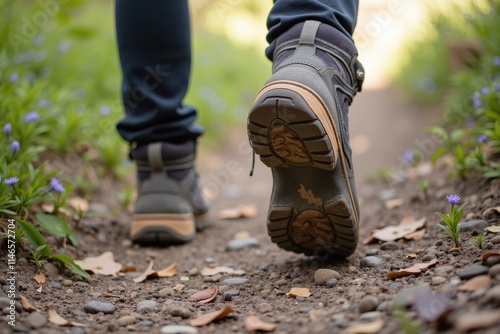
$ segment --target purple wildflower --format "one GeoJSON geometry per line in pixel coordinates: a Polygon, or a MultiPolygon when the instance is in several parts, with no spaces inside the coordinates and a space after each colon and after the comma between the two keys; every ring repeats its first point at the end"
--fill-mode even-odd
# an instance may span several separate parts
{"type": "Polygon", "coordinates": [[[65,188],[61,185],[60,181],[56,178],[52,178],[50,182],[51,186],[51,190],[54,190],[61,193],[64,192],[65,192],[65,188]]]}
{"type": "Polygon", "coordinates": [[[5,185],[6,184],[14,186],[14,184],[16,184],[19,180],[19,178],[17,177],[11,177],[4,180],[5,185]]]}
{"type": "Polygon", "coordinates": [[[446,197],[449,203],[453,205],[457,204],[460,200],[460,196],[456,195],[450,195],[446,196],[446,197]]]}
{"type": "Polygon", "coordinates": [[[403,155],[404,161],[408,163],[412,163],[414,159],[414,152],[411,150],[406,150],[403,155]]]}
{"type": "Polygon", "coordinates": [[[500,84],[497,84],[495,87],[495,91],[498,92],[500,92],[500,84]]]}
{"type": "Polygon", "coordinates": [[[482,102],[480,94],[479,92],[475,92],[472,97],[473,101],[473,104],[474,108],[479,108],[483,106],[483,100],[482,102]]]}
{"type": "Polygon", "coordinates": [[[493,59],[493,64],[498,67],[500,67],[500,56],[495,56],[493,59]]]}
{"type": "Polygon", "coordinates": [[[37,103],[40,108],[49,108],[53,105],[52,104],[49,100],[43,99],[39,100],[38,99],[37,103]]]}
{"type": "Polygon", "coordinates": [[[475,121],[473,117],[468,117],[466,120],[467,125],[469,126],[473,126],[475,125],[475,121]]]}
{"type": "Polygon", "coordinates": [[[490,88],[488,87],[482,87],[480,91],[482,95],[488,95],[490,92],[490,88]]]}
{"type": "Polygon", "coordinates": [[[104,116],[108,116],[110,113],[111,112],[111,108],[107,105],[102,105],[100,109],[100,113],[104,116]]]}
{"type": "Polygon", "coordinates": [[[6,123],[4,126],[3,130],[5,135],[8,137],[11,133],[12,131],[12,127],[11,123],[6,123]]]}
{"type": "Polygon", "coordinates": [[[71,46],[71,43],[67,40],[65,40],[60,43],[58,47],[58,51],[61,53],[65,53],[70,50],[71,46]]]}
{"type": "Polygon", "coordinates": [[[20,148],[20,143],[16,140],[14,140],[11,144],[11,150],[14,155],[16,153],[19,152],[20,148]]]}
{"type": "Polygon", "coordinates": [[[486,142],[488,140],[488,136],[484,134],[480,136],[479,136],[477,140],[477,142],[481,144],[486,142]]]}
{"type": "Polygon", "coordinates": [[[25,121],[26,123],[30,123],[35,121],[39,119],[40,117],[38,113],[39,112],[34,111],[30,111],[32,112],[27,113],[25,117],[25,121]]]}
{"type": "Polygon", "coordinates": [[[11,74],[10,78],[10,82],[12,83],[16,83],[19,79],[19,75],[18,73],[14,73],[12,74],[11,74]]]}

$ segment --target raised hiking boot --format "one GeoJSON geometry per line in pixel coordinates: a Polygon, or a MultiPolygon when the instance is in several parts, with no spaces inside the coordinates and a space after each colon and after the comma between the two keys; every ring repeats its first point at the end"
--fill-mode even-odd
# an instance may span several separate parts
{"type": "Polygon", "coordinates": [[[357,60],[357,51],[352,41],[333,28],[316,21],[309,21],[293,27],[278,38],[273,58],[273,74],[259,93],[248,117],[248,133],[251,146],[263,163],[272,169],[273,183],[267,226],[272,241],[285,250],[316,256],[323,259],[347,257],[354,252],[358,242],[359,220],[359,208],[356,193],[350,147],[348,141],[347,110],[356,92],[360,91],[364,73],[361,65],[357,60]]]}
{"type": "Polygon", "coordinates": [[[195,169],[195,142],[187,142],[183,144],[155,143],[140,146],[131,151],[131,156],[135,161],[138,172],[138,195],[130,233],[131,240],[138,243],[173,244],[183,243],[194,239],[196,231],[212,225],[214,221],[210,203],[202,194],[198,182],[198,176],[195,169]]]}

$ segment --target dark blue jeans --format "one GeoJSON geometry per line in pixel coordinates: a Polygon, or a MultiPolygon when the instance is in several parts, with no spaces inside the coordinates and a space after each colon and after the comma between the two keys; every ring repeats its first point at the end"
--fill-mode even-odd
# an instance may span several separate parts
{"type": "MultiPolygon", "coordinates": [[[[116,28],[119,54],[123,76],[122,94],[126,115],[117,125],[118,132],[126,141],[141,144],[160,141],[178,143],[197,138],[203,133],[203,128],[195,124],[197,112],[194,107],[183,104],[190,77],[191,57],[190,26],[187,0],[150,0],[146,1],[128,0],[116,0],[116,28]]],[[[265,53],[270,60],[276,38],[296,24],[308,20],[317,20],[334,27],[351,38],[357,20],[358,0],[276,0],[268,18],[267,24],[269,31],[266,39],[270,44],[265,53]]]]}

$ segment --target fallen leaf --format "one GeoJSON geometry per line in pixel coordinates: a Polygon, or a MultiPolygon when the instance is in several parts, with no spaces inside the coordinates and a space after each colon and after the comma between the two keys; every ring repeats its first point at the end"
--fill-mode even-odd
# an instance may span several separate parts
{"type": "Polygon", "coordinates": [[[42,284],[46,282],[46,278],[44,274],[41,271],[40,273],[34,276],[35,281],[40,284],[42,284]]]}
{"type": "Polygon", "coordinates": [[[277,326],[277,324],[273,323],[265,322],[260,319],[256,316],[251,315],[253,316],[247,316],[245,319],[245,327],[248,332],[252,332],[261,331],[270,332],[275,330],[277,326]]]}
{"type": "Polygon", "coordinates": [[[22,306],[24,310],[31,312],[36,311],[36,312],[40,312],[40,310],[38,309],[29,302],[25,297],[21,295],[20,297],[20,301],[22,306]]]}
{"type": "Polygon", "coordinates": [[[77,211],[88,212],[89,208],[89,204],[88,200],[85,199],[80,197],[70,197],[68,200],[69,206],[76,210],[77,211]]]}
{"type": "Polygon", "coordinates": [[[434,294],[431,292],[424,292],[416,294],[415,295],[414,307],[419,318],[425,321],[430,322],[436,321],[443,318],[450,311],[452,307],[451,300],[452,294],[450,291],[446,291],[438,294],[434,294]]]}
{"type": "Polygon", "coordinates": [[[123,273],[130,272],[136,272],[137,270],[138,269],[134,266],[126,266],[128,267],[124,267],[119,271],[123,273]]]}
{"type": "Polygon", "coordinates": [[[247,231],[241,231],[237,232],[234,236],[233,239],[243,239],[251,237],[250,233],[247,231]]]}
{"type": "Polygon", "coordinates": [[[460,247],[452,247],[454,248],[450,248],[448,251],[449,254],[460,251],[460,247]]]}
{"type": "Polygon", "coordinates": [[[432,261],[424,263],[417,263],[413,265],[410,267],[393,272],[389,272],[387,275],[388,278],[392,279],[410,275],[414,274],[418,274],[424,271],[428,268],[438,263],[437,259],[433,259],[432,261]]]}
{"type": "Polygon", "coordinates": [[[495,225],[493,226],[489,226],[485,228],[485,231],[493,233],[500,233],[500,225],[495,225]]]}
{"type": "Polygon", "coordinates": [[[74,262],[82,268],[82,269],[96,274],[116,276],[118,272],[122,269],[122,265],[114,261],[114,256],[112,252],[108,251],[96,257],[88,257],[82,260],[77,260],[74,262]]]}
{"type": "Polygon", "coordinates": [[[203,304],[207,303],[215,299],[218,293],[218,289],[217,286],[213,286],[209,288],[195,293],[188,298],[189,301],[193,302],[197,302],[203,304]]]}
{"type": "Polygon", "coordinates": [[[481,289],[488,289],[491,287],[492,283],[491,278],[487,275],[481,275],[473,278],[467,281],[463,284],[457,287],[459,288],[456,288],[460,291],[475,291],[481,289]]]}
{"type": "Polygon", "coordinates": [[[498,323],[498,319],[500,318],[500,310],[487,310],[489,311],[475,312],[467,313],[462,316],[458,317],[455,324],[456,329],[461,332],[467,332],[473,330],[490,327],[498,323]]]}
{"type": "Polygon", "coordinates": [[[407,255],[407,258],[413,259],[417,257],[417,254],[415,253],[411,253],[407,255]]]}
{"type": "Polygon", "coordinates": [[[404,200],[400,198],[396,198],[398,199],[394,199],[386,200],[384,203],[384,207],[388,210],[390,210],[400,206],[404,204],[404,200]]]}
{"type": "Polygon", "coordinates": [[[354,324],[347,329],[348,333],[351,334],[370,334],[377,333],[382,329],[383,325],[384,324],[382,319],[378,319],[370,323],[362,323],[354,324]]]}
{"type": "Polygon", "coordinates": [[[185,287],[185,285],[183,284],[178,284],[176,285],[172,288],[176,291],[180,291],[184,289],[185,287]]]}
{"type": "Polygon", "coordinates": [[[146,270],[139,276],[133,279],[134,282],[138,283],[143,281],[146,280],[147,277],[155,272],[156,271],[152,270],[153,265],[153,261],[150,261],[150,262],[146,270]]]}
{"type": "MultiPolygon", "coordinates": [[[[393,226],[388,226],[378,230],[374,230],[371,235],[368,239],[364,241],[364,244],[367,244],[371,242],[376,239],[383,241],[394,241],[401,238],[411,234],[424,227],[426,222],[426,218],[424,217],[418,220],[415,220],[413,214],[409,213],[402,220],[399,225],[393,226]]],[[[417,233],[417,237],[419,236],[417,233]]]]}
{"type": "Polygon", "coordinates": [[[404,236],[404,239],[409,240],[421,240],[425,234],[425,229],[421,229],[404,236]]]}
{"type": "Polygon", "coordinates": [[[256,216],[257,214],[257,206],[253,204],[249,204],[251,205],[238,205],[237,207],[220,210],[218,214],[220,220],[221,219],[229,219],[248,218],[252,218],[256,216]]]}
{"type": "Polygon", "coordinates": [[[60,326],[77,327],[87,327],[88,325],[80,323],[69,321],[61,317],[56,311],[53,304],[49,304],[48,307],[48,321],[60,326]]]}
{"type": "Polygon", "coordinates": [[[199,327],[204,326],[211,323],[212,322],[221,319],[225,317],[229,314],[235,310],[230,306],[227,306],[223,309],[218,311],[205,314],[198,317],[194,319],[190,320],[190,325],[195,327],[199,327]]]}
{"type": "Polygon", "coordinates": [[[223,274],[221,273],[227,274],[240,275],[244,275],[246,271],[239,269],[235,270],[235,269],[223,266],[219,266],[212,268],[206,267],[202,268],[201,273],[202,276],[212,276],[218,274],[223,274]]]}
{"type": "Polygon", "coordinates": [[[175,263],[161,270],[156,272],[156,275],[159,277],[171,277],[175,275],[177,268],[176,264],[175,263]]]}
{"type": "MultiPolygon", "coordinates": [[[[55,208],[54,204],[50,203],[45,203],[47,204],[42,204],[41,207],[44,212],[47,213],[51,214],[54,213],[55,208]]],[[[68,217],[75,218],[77,217],[72,217],[72,213],[66,209],[64,208],[58,208],[58,212],[68,217]]]]}
{"type": "Polygon", "coordinates": [[[500,255],[500,251],[488,251],[482,255],[482,260],[485,261],[491,256],[500,255]]]}
{"type": "Polygon", "coordinates": [[[308,288],[300,288],[292,287],[288,293],[287,292],[287,296],[292,297],[294,298],[298,296],[305,297],[310,297],[312,294],[308,288]]]}

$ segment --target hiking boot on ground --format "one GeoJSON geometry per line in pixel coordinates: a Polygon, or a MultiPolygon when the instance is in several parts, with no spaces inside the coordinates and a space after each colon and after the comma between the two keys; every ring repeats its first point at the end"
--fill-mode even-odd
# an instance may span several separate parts
{"type": "Polygon", "coordinates": [[[196,229],[200,230],[213,224],[214,220],[209,201],[202,194],[198,182],[198,176],[195,169],[195,142],[189,141],[183,144],[155,143],[139,146],[131,151],[131,156],[137,165],[138,175],[138,195],[130,233],[131,240],[138,243],[173,244],[188,242],[195,237],[196,229]]]}
{"type": "Polygon", "coordinates": [[[325,259],[346,257],[353,253],[357,245],[359,228],[359,210],[355,187],[351,151],[348,140],[347,110],[356,92],[360,91],[364,73],[361,65],[357,60],[357,51],[352,41],[334,28],[316,21],[308,21],[293,27],[278,38],[273,55],[273,74],[259,93],[248,117],[248,133],[251,146],[263,163],[272,169],[273,187],[268,215],[267,229],[272,241],[285,250],[316,256],[325,259]]]}

